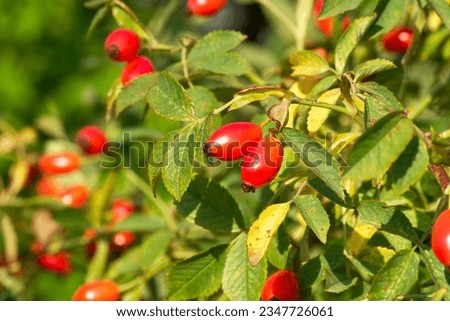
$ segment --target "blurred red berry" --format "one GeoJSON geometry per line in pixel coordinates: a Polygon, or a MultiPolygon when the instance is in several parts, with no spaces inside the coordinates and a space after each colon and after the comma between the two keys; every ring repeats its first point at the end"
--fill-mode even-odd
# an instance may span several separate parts
{"type": "Polygon", "coordinates": [[[72,301],[115,301],[119,300],[120,296],[119,288],[116,283],[110,280],[98,280],[83,284],[78,288],[72,297],[72,301]]]}
{"type": "Polygon", "coordinates": [[[138,35],[134,32],[130,30],[122,28],[120,28],[111,32],[107,37],[104,44],[105,50],[109,57],[114,60],[119,61],[130,61],[136,58],[140,48],[140,39],[138,35]]]}
{"type": "Polygon", "coordinates": [[[135,210],[135,206],[133,202],[131,200],[127,199],[114,199],[112,203],[112,222],[115,223],[119,222],[119,221],[124,219],[132,214],[135,210]]]}
{"type": "Polygon", "coordinates": [[[190,12],[195,15],[202,16],[211,16],[215,14],[221,10],[226,4],[228,0],[188,0],[187,3],[187,7],[189,11],[190,12]]]}
{"type": "Polygon", "coordinates": [[[42,179],[41,177],[36,186],[36,194],[42,196],[53,197],[57,197],[57,196],[60,192],[62,190],[63,186],[57,182],[54,178],[46,176],[42,177],[42,179]]]}
{"type": "Polygon", "coordinates": [[[111,244],[114,250],[115,249],[120,250],[124,249],[128,247],[134,242],[135,236],[133,232],[129,231],[120,231],[122,232],[115,233],[112,238],[111,240],[111,244]]]}
{"type": "Polygon", "coordinates": [[[42,155],[38,162],[39,169],[42,173],[47,174],[59,174],[68,173],[76,170],[81,166],[81,161],[79,156],[73,152],[69,151],[65,151],[63,152],[51,153],[42,155]]]}
{"type": "Polygon", "coordinates": [[[77,132],[76,137],[76,141],[78,145],[82,150],[88,154],[92,155],[101,153],[107,141],[106,136],[102,129],[96,126],[90,125],[91,126],[86,126],[82,128],[77,132]]]}
{"type": "Polygon", "coordinates": [[[397,53],[402,54],[406,52],[410,45],[413,39],[414,34],[413,33],[413,29],[409,27],[398,27],[393,29],[383,36],[382,40],[382,44],[384,48],[388,51],[397,53]]]}
{"type": "Polygon", "coordinates": [[[62,251],[54,254],[43,254],[37,258],[37,263],[45,269],[56,273],[65,274],[69,273],[72,269],[69,255],[66,251],[62,251]]]}
{"type": "Polygon", "coordinates": [[[60,191],[58,197],[64,205],[74,208],[78,208],[84,206],[89,197],[89,191],[86,186],[81,184],[70,186],[60,191]]]}

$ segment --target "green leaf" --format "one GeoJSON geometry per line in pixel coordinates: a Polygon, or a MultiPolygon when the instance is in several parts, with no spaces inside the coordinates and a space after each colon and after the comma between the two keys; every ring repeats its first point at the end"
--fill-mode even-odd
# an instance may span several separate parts
{"type": "Polygon", "coordinates": [[[307,224],[311,229],[320,241],[325,244],[327,240],[327,234],[330,227],[330,223],[327,212],[325,211],[320,202],[317,198],[311,195],[300,195],[295,198],[295,203],[301,215],[307,224]]]}
{"type": "Polygon", "coordinates": [[[149,182],[150,188],[156,197],[156,190],[157,184],[162,175],[162,167],[168,162],[166,157],[167,153],[167,147],[168,137],[164,137],[156,142],[153,146],[152,150],[149,155],[148,172],[149,182]]]}
{"type": "MultiPolygon", "coordinates": [[[[107,15],[109,12],[109,6],[104,6],[100,8],[99,8],[96,13],[92,19],[87,31],[86,36],[87,40],[89,38],[92,33],[95,29],[107,15]]],[[[102,0],[102,2],[105,2],[105,0],[102,0]]]]}
{"type": "Polygon", "coordinates": [[[142,270],[145,271],[155,263],[161,257],[162,257],[168,248],[173,235],[166,231],[161,231],[152,234],[143,241],[141,245],[141,255],[139,263],[142,270]]]}
{"type": "Polygon", "coordinates": [[[449,301],[450,299],[450,273],[446,267],[438,260],[432,250],[428,246],[422,245],[420,249],[422,254],[421,258],[428,270],[435,284],[440,288],[446,289],[446,292],[444,296],[444,300],[449,301]]]}
{"type": "Polygon", "coordinates": [[[278,229],[271,241],[267,250],[266,255],[267,260],[274,266],[279,269],[286,269],[288,264],[289,253],[291,248],[290,238],[285,228],[281,225],[278,229]]]}
{"type": "Polygon", "coordinates": [[[299,271],[299,278],[301,281],[301,285],[302,289],[307,289],[317,284],[325,279],[325,271],[323,265],[322,259],[322,255],[312,258],[301,267],[299,271]]]}
{"type": "Polygon", "coordinates": [[[386,185],[396,193],[400,195],[407,191],[409,187],[416,183],[423,175],[427,171],[429,163],[429,156],[426,145],[422,138],[418,136],[414,136],[404,151],[390,169],[387,174],[387,180],[386,185]]]}
{"type": "Polygon", "coordinates": [[[178,263],[170,269],[167,275],[167,287],[168,295],[170,300],[188,300],[198,298],[205,298],[213,294],[220,289],[226,256],[227,245],[220,245],[178,263]]]}
{"type": "Polygon", "coordinates": [[[401,295],[405,294],[408,290],[417,280],[420,259],[416,253],[410,250],[406,250],[399,252],[392,258],[388,262],[377,274],[374,279],[370,290],[368,294],[368,300],[386,300],[390,301],[394,300],[401,295]]]}
{"type": "Polygon", "coordinates": [[[444,0],[427,0],[428,2],[433,8],[440,17],[448,29],[450,29],[450,7],[448,3],[444,0]]]}
{"type": "Polygon", "coordinates": [[[212,112],[215,108],[219,107],[219,103],[216,98],[213,92],[207,88],[202,86],[194,86],[189,88],[187,92],[191,98],[197,117],[205,117],[212,112]]]}
{"type": "Polygon", "coordinates": [[[281,98],[285,97],[289,98],[294,96],[294,94],[287,90],[272,86],[260,86],[256,87],[252,87],[242,90],[236,94],[233,100],[233,103],[229,109],[229,111],[241,108],[253,102],[257,101],[261,101],[266,99],[270,97],[276,97],[281,98]]]}
{"type": "Polygon", "coordinates": [[[325,291],[331,293],[335,293],[337,294],[347,290],[357,284],[358,279],[357,277],[353,278],[350,278],[344,275],[332,273],[327,273],[325,279],[326,280],[325,287],[325,291]]]}
{"type": "Polygon", "coordinates": [[[166,226],[164,221],[160,218],[154,216],[134,214],[120,221],[114,225],[113,231],[120,231],[127,230],[137,232],[148,232],[156,230],[165,228],[166,226]]]}
{"type": "Polygon", "coordinates": [[[364,201],[358,206],[357,210],[359,214],[359,220],[362,222],[374,225],[376,228],[381,229],[387,232],[398,235],[413,241],[417,241],[418,237],[416,232],[408,218],[396,207],[386,207],[383,203],[376,201],[364,201]]]}
{"type": "Polygon", "coordinates": [[[334,158],[317,142],[311,139],[305,134],[299,131],[289,128],[285,128],[282,133],[285,140],[299,155],[302,160],[316,176],[320,178],[340,199],[345,200],[344,190],[342,186],[341,178],[338,164],[334,158]]]}
{"type": "Polygon", "coordinates": [[[98,189],[93,192],[89,205],[87,214],[90,222],[96,226],[100,226],[102,221],[102,217],[104,210],[107,205],[116,181],[117,175],[117,171],[110,171],[107,175],[105,179],[98,185],[98,189]]]}
{"type": "Polygon", "coordinates": [[[321,94],[327,91],[334,85],[337,83],[337,79],[336,75],[332,75],[325,77],[318,82],[311,90],[307,95],[307,98],[313,99],[317,99],[321,94]]]}
{"type": "Polygon", "coordinates": [[[162,169],[162,177],[167,190],[173,195],[176,200],[180,200],[187,189],[192,179],[194,155],[195,142],[194,140],[195,126],[188,125],[170,138],[172,138],[169,142],[166,158],[167,162],[162,169]]]}
{"type": "Polygon", "coordinates": [[[414,126],[410,119],[402,117],[400,113],[392,113],[378,122],[372,127],[367,130],[358,140],[348,156],[348,162],[349,166],[344,174],[344,178],[362,180],[377,179],[381,179],[395,160],[397,160],[412,138],[414,133],[414,126]]]}
{"type": "Polygon", "coordinates": [[[322,9],[318,18],[321,19],[329,17],[332,17],[343,13],[357,8],[363,1],[364,0],[350,0],[352,1],[344,0],[325,0],[322,9]]]}
{"type": "Polygon", "coordinates": [[[327,198],[335,203],[348,208],[353,208],[353,202],[348,193],[344,190],[345,197],[345,201],[344,201],[324,182],[318,177],[316,177],[308,179],[308,185],[327,198]]]}
{"type": "Polygon", "coordinates": [[[116,115],[118,115],[127,108],[137,103],[145,100],[147,95],[149,91],[155,84],[158,78],[159,73],[153,73],[144,75],[138,77],[129,83],[122,89],[120,93],[116,102],[116,110],[115,108],[116,115]]]}
{"type": "Polygon", "coordinates": [[[113,6],[112,10],[112,14],[115,20],[120,26],[134,31],[142,38],[148,38],[148,36],[146,32],[135,18],[130,15],[130,14],[120,7],[118,6],[113,6]]]}
{"type": "Polygon", "coordinates": [[[404,20],[407,9],[406,5],[408,1],[402,0],[381,0],[378,4],[375,11],[377,13],[378,17],[376,21],[370,29],[369,32],[371,38],[376,37],[381,34],[388,32],[404,20]]]}
{"type": "Polygon", "coordinates": [[[167,72],[164,72],[160,74],[155,86],[152,87],[148,93],[147,97],[147,101],[152,109],[160,116],[168,119],[180,121],[192,121],[196,118],[193,111],[193,106],[185,89],[167,72]]]}
{"type": "Polygon", "coordinates": [[[290,202],[285,203],[274,204],[267,207],[251,225],[247,237],[247,246],[249,261],[252,266],[256,266],[258,263],[264,256],[269,246],[271,240],[288,213],[290,206],[290,202]]]}
{"type": "Polygon", "coordinates": [[[246,74],[251,73],[251,68],[249,64],[240,54],[234,53],[219,53],[212,56],[206,57],[200,61],[195,64],[198,69],[212,72],[218,74],[237,76],[246,74]]]}
{"type": "Polygon", "coordinates": [[[237,203],[225,188],[217,183],[202,176],[198,175],[193,179],[186,192],[179,203],[177,203],[177,209],[180,214],[186,217],[191,221],[204,228],[212,231],[228,233],[236,229],[236,223],[239,227],[244,228],[244,224],[242,215],[237,203]]]}
{"type": "Polygon", "coordinates": [[[370,16],[357,19],[351,23],[347,30],[344,33],[339,40],[336,46],[335,62],[335,66],[338,73],[342,73],[345,67],[347,59],[356,46],[362,39],[367,29],[371,25],[375,18],[375,16],[370,16]]]}
{"type": "Polygon", "coordinates": [[[134,246],[130,248],[117,259],[110,263],[107,271],[104,278],[114,279],[121,275],[130,274],[136,274],[141,272],[140,266],[141,252],[141,246],[134,246]]]}
{"type": "Polygon", "coordinates": [[[357,88],[363,91],[365,95],[365,119],[366,127],[371,127],[368,125],[371,125],[388,114],[394,111],[399,111],[403,110],[403,107],[392,92],[384,86],[374,82],[358,83],[357,88]]]}
{"type": "Polygon", "coordinates": [[[220,127],[221,123],[221,119],[220,114],[211,114],[206,117],[204,121],[196,128],[195,137],[196,146],[195,147],[195,154],[194,156],[196,161],[205,166],[209,165],[208,159],[203,151],[203,144],[207,141],[214,131],[220,127]]]}
{"type": "Polygon", "coordinates": [[[295,52],[289,56],[289,61],[292,66],[293,71],[291,75],[295,77],[300,76],[312,76],[319,75],[331,69],[330,68],[327,62],[324,58],[312,51],[306,50],[295,52]]]}
{"type": "Polygon", "coordinates": [[[106,267],[108,262],[109,248],[109,243],[104,240],[98,240],[95,244],[95,253],[90,262],[87,269],[85,281],[90,282],[102,278],[106,267]]]}
{"type": "Polygon", "coordinates": [[[354,77],[355,82],[359,82],[365,78],[372,75],[380,72],[397,68],[397,66],[392,62],[388,60],[384,59],[377,58],[377,59],[368,60],[358,65],[355,69],[355,79],[354,77]]]}
{"type": "Polygon", "coordinates": [[[240,33],[235,31],[225,30],[218,30],[209,33],[205,36],[196,42],[196,43],[192,49],[189,53],[187,57],[188,61],[201,60],[208,58],[215,55],[229,51],[233,49],[246,39],[246,36],[240,33]]]}
{"type": "Polygon", "coordinates": [[[264,282],[267,276],[267,262],[264,257],[257,265],[253,267],[248,258],[246,247],[246,234],[242,233],[234,242],[231,246],[225,263],[225,267],[223,272],[222,287],[225,294],[229,300],[236,301],[254,301],[259,300],[264,282]]]}

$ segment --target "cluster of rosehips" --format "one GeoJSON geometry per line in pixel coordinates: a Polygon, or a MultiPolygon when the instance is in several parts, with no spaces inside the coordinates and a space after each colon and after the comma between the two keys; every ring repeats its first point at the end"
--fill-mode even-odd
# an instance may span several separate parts
{"type": "MultiPolygon", "coordinates": [[[[78,153],[70,151],[61,151],[42,155],[38,161],[38,167],[42,176],[36,187],[36,193],[39,195],[54,198],[60,200],[64,205],[75,208],[82,207],[86,202],[89,196],[88,188],[83,184],[76,184],[68,186],[63,186],[58,179],[65,174],[72,173],[78,170],[81,165],[81,159],[78,153]]],[[[81,128],[76,135],[76,141],[78,146],[88,155],[95,155],[101,153],[107,141],[106,137],[102,129],[92,125],[81,128]]]]}
{"type": "Polygon", "coordinates": [[[120,28],[111,32],[107,37],[104,44],[105,50],[109,57],[114,60],[120,62],[126,62],[121,74],[121,80],[124,86],[125,85],[139,76],[150,73],[154,71],[154,67],[150,59],[144,56],[138,56],[141,44],[139,36],[134,32],[130,30],[122,28],[120,28]]]}
{"type": "Polygon", "coordinates": [[[431,236],[431,243],[432,249],[439,261],[443,263],[446,267],[450,268],[450,208],[440,213],[433,225],[431,236]]]}
{"type": "Polygon", "coordinates": [[[241,176],[242,182],[241,187],[246,193],[255,191],[255,189],[264,186],[274,179],[278,172],[281,166],[283,158],[283,148],[281,142],[271,134],[263,137],[261,127],[250,122],[234,122],[225,125],[216,130],[203,145],[203,151],[209,156],[225,161],[230,161],[242,159],[241,166],[241,176]]]}

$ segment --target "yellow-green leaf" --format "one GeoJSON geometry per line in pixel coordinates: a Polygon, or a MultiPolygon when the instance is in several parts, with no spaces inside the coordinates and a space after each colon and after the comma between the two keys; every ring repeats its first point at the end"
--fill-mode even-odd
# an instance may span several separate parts
{"type": "MultiPolygon", "coordinates": [[[[308,115],[307,126],[308,131],[313,133],[318,131],[325,122],[329,115],[331,111],[330,109],[317,107],[312,107],[310,110],[308,115]]],[[[331,104],[335,104],[339,98],[341,93],[339,88],[336,88],[329,90],[322,94],[317,100],[319,102],[331,104]]]]}

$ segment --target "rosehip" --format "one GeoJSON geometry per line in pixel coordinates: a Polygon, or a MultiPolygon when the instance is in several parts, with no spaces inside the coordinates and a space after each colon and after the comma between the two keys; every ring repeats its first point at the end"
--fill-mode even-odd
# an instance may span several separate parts
{"type": "Polygon", "coordinates": [[[446,266],[450,266],[450,208],[440,213],[433,225],[431,236],[431,245],[434,252],[437,258],[446,266]]]}
{"type": "Polygon", "coordinates": [[[127,63],[124,68],[121,75],[121,79],[123,84],[124,85],[142,75],[154,72],[154,67],[152,63],[148,58],[143,56],[140,56],[127,63]]]}
{"type": "Polygon", "coordinates": [[[261,127],[250,122],[232,122],[221,127],[213,133],[203,147],[203,151],[209,156],[212,156],[221,160],[235,160],[243,157],[250,146],[254,146],[258,140],[260,140],[262,136],[262,131],[261,127]]]}
{"type": "Polygon", "coordinates": [[[124,249],[131,245],[134,241],[135,237],[134,233],[130,231],[122,231],[113,235],[111,242],[113,249],[124,249]]]}
{"type": "Polygon", "coordinates": [[[115,301],[119,300],[120,296],[119,288],[116,283],[110,280],[97,280],[92,282],[86,283],[79,287],[76,291],[72,297],[72,301],[115,301]]]}
{"type": "Polygon", "coordinates": [[[287,270],[280,270],[269,277],[266,281],[263,287],[262,291],[261,300],[266,301],[272,300],[283,301],[294,301],[300,299],[300,289],[296,274],[294,272],[287,270]]]}
{"type": "Polygon", "coordinates": [[[57,197],[57,196],[60,192],[62,188],[62,185],[56,182],[53,178],[49,177],[42,177],[38,182],[36,186],[36,192],[38,195],[52,197],[57,197]]]}
{"type": "Polygon", "coordinates": [[[111,32],[106,39],[104,44],[105,50],[109,57],[114,60],[119,61],[130,61],[137,57],[138,52],[140,48],[140,40],[137,34],[133,31],[126,29],[120,28],[111,32]]]}
{"type": "MultiPolygon", "coordinates": [[[[316,0],[314,4],[314,8],[313,11],[317,27],[323,32],[325,36],[330,37],[333,35],[333,31],[335,18],[334,17],[330,17],[323,19],[317,20],[318,16],[319,16],[323,6],[324,2],[324,0],[316,0]]],[[[346,30],[350,24],[351,22],[350,18],[348,16],[344,16],[342,19],[342,30],[346,30]]]]}
{"type": "Polygon", "coordinates": [[[37,263],[43,268],[56,273],[66,274],[70,272],[72,268],[69,256],[67,252],[63,251],[53,254],[43,254],[37,258],[37,263]]]}
{"type": "Polygon", "coordinates": [[[125,199],[115,199],[112,203],[112,222],[115,223],[119,222],[120,220],[124,219],[129,216],[134,212],[135,208],[134,204],[131,200],[125,199]]]}
{"type": "Polygon", "coordinates": [[[41,156],[38,162],[38,165],[41,172],[45,174],[59,174],[71,172],[76,170],[80,167],[81,163],[80,157],[76,154],[72,152],[68,151],[61,152],[48,154],[46,154],[41,156]]]}
{"type": "Polygon", "coordinates": [[[86,186],[81,184],[70,186],[60,191],[58,197],[64,205],[74,208],[78,208],[83,206],[89,198],[89,191],[86,186]]]}
{"type": "Polygon", "coordinates": [[[269,183],[277,174],[281,166],[283,158],[283,148],[279,140],[272,136],[267,136],[256,143],[258,145],[249,147],[248,154],[244,156],[241,166],[241,174],[242,182],[241,186],[245,193],[254,192],[255,188],[261,187],[269,183]]]}
{"type": "Polygon", "coordinates": [[[383,36],[382,41],[383,47],[388,51],[402,54],[406,52],[412,41],[414,35],[413,33],[413,29],[409,27],[398,27],[393,29],[383,36]]]}
{"type": "Polygon", "coordinates": [[[221,10],[226,4],[228,0],[188,0],[187,3],[187,7],[190,12],[195,15],[202,16],[211,16],[215,14],[221,10]]]}
{"type": "Polygon", "coordinates": [[[76,137],[77,145],[86,153],[91,155],[98,154],[102,152],[103,148],[107,141],[107,139],[102,129],[98,128],[100,127],[89,125],[91,126],[86,126],[80,129],[77,133],[76,137]]]}

